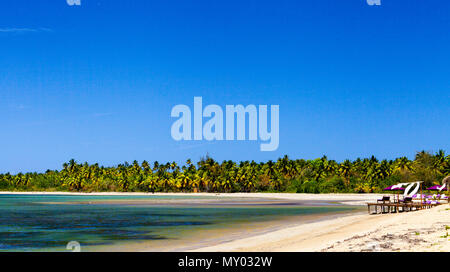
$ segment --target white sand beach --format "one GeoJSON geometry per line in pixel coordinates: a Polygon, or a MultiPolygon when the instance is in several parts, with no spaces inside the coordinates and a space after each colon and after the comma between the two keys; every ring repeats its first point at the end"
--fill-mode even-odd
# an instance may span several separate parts
{"type": "Polygon", "coordinates": [[[450,252],[450,238],[445,226],[450,226],[450,205],[443,205],[432,209],[396,214],[362,215],[353,215],[287,228],[262,235],[238,240],[210,247],[200,248],[195,251],[213,251],[226,252],[230,251],[257,252],[301,252],[324,251],[336,251],[341,252],[354,251],[358,252],[365,251],[397,251],[404,252],[417,251],[450,252]]]}

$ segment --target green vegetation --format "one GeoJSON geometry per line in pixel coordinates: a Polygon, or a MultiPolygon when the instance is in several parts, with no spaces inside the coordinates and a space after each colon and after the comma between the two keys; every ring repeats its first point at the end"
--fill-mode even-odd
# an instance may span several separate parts
{"type": "Polygon", "coordinates": [[[450,156],[446,156],[442,150],[435,154],[424,151],[417,153],[414,160],[403,157],[392,160],[379,161],[374,157],[352,161],[346,160],[340,163],[333,160],[328,160],[326,156],[313,160],[291,160],[286,156],[277,160],[260,163],[246,161],[238,163],[231,161],[224,161],[220,163],[209,157],[203,158],[195,166],[190,159],[181,167],[174,162],[163,164],[156,162],[151,166],[146,160],[140,164],[136,161],[131,164],[126,163],[113,167],[104,167],[97,164],[89,165],[88,163],[80,164],[72,160],[64,165],[61,171],[48,170],[44,173],[36,173],[0,174],[0,190],[7,191],[73,191],[96,192],[106,191],[129,192],[273,192],[322,193],[343,193],[350,192],[365,193],[380,192],[384,187],[401,182],[424,181],[427,187],[439,182],[444,177],[450,174],[450,156]]]}

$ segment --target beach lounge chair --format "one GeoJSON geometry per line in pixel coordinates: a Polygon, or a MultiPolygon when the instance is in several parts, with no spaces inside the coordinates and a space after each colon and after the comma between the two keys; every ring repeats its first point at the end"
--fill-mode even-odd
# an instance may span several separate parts
{"type": "Polygon", "coordinates": [[[400,203],[404,204],[402,206],[403,211],[411,211],[412,209],[413,208],[409,205],[407,204],[412,204],[413,202],[413,198],[411,197],[406,197],[402,200],[400,200],[400,203]]]}
{"type": "Polygon", "coordinates": [[[411,203],[413,198],[411,197],[406,197],[402,200],[401,201],[401,202],[406,203],[411,203]]]}
{"type": "Polygon", "coordinates": [[[378,203],[380,202],[385,203],[389,203],[390,201],[390,196],[383,196],[382,199],[378,199],[377,202],[378,203]]]}

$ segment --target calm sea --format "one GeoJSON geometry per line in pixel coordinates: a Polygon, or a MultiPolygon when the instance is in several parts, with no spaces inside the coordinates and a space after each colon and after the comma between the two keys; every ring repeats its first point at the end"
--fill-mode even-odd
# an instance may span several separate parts
{"type": "Polygon", "coordinates": [[[350,212],[356,208],[330,205],[318,206],[286,205],[254,205],[247,203],[236,205],[189,205],[191,200],[209,199],[208,197],[186,196],[105,196],[50,195],[0,195],[0,251],[67,251],[66,246],[68,242],[75,241],[81,244],[83,251],[131,249],[126,247],[120,248],[119,245],[136,244],[146,245],[146,250],[151,250],[153,244],[156,250],[161,249],[165,245],[179,244],[189,237],[202,237],[201,233],[218,233],[227,229],[238,229],[251,224],[260,224],[290,217],[299,217],[318,214],[350,212]],[[156,205],[136,205],[135,202],[141,200],[170,202],[156,205]],[[183,201],[182,205],[172,205],[171,201],[183,201]],[[114,200],[121,204],[113,204],[114,200]],[[132,204],[127,203],[128,199],[132,204]]]}

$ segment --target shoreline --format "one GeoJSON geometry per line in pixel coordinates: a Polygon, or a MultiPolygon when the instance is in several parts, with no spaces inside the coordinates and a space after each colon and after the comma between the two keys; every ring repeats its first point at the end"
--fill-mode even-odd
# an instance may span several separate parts
{"type": "Polygon", "coordinates": [[[359,206],[364,205],[368,202],[372,202],[375,201],[383,196],[383,194],[366,193],[366,194],[349,193],[337,194],[319,194],[297,193],[162,193],[126,192],[95,192],[91,193],[81,192],[24,192],[0,191],[0,195],[51,195],[98,196],[203,196],[223,198],[231,197],[236,198],[260,198],[284,200],[309,201],[321,202],[332,202],[344,205],[355,205],[359,206]]]}

